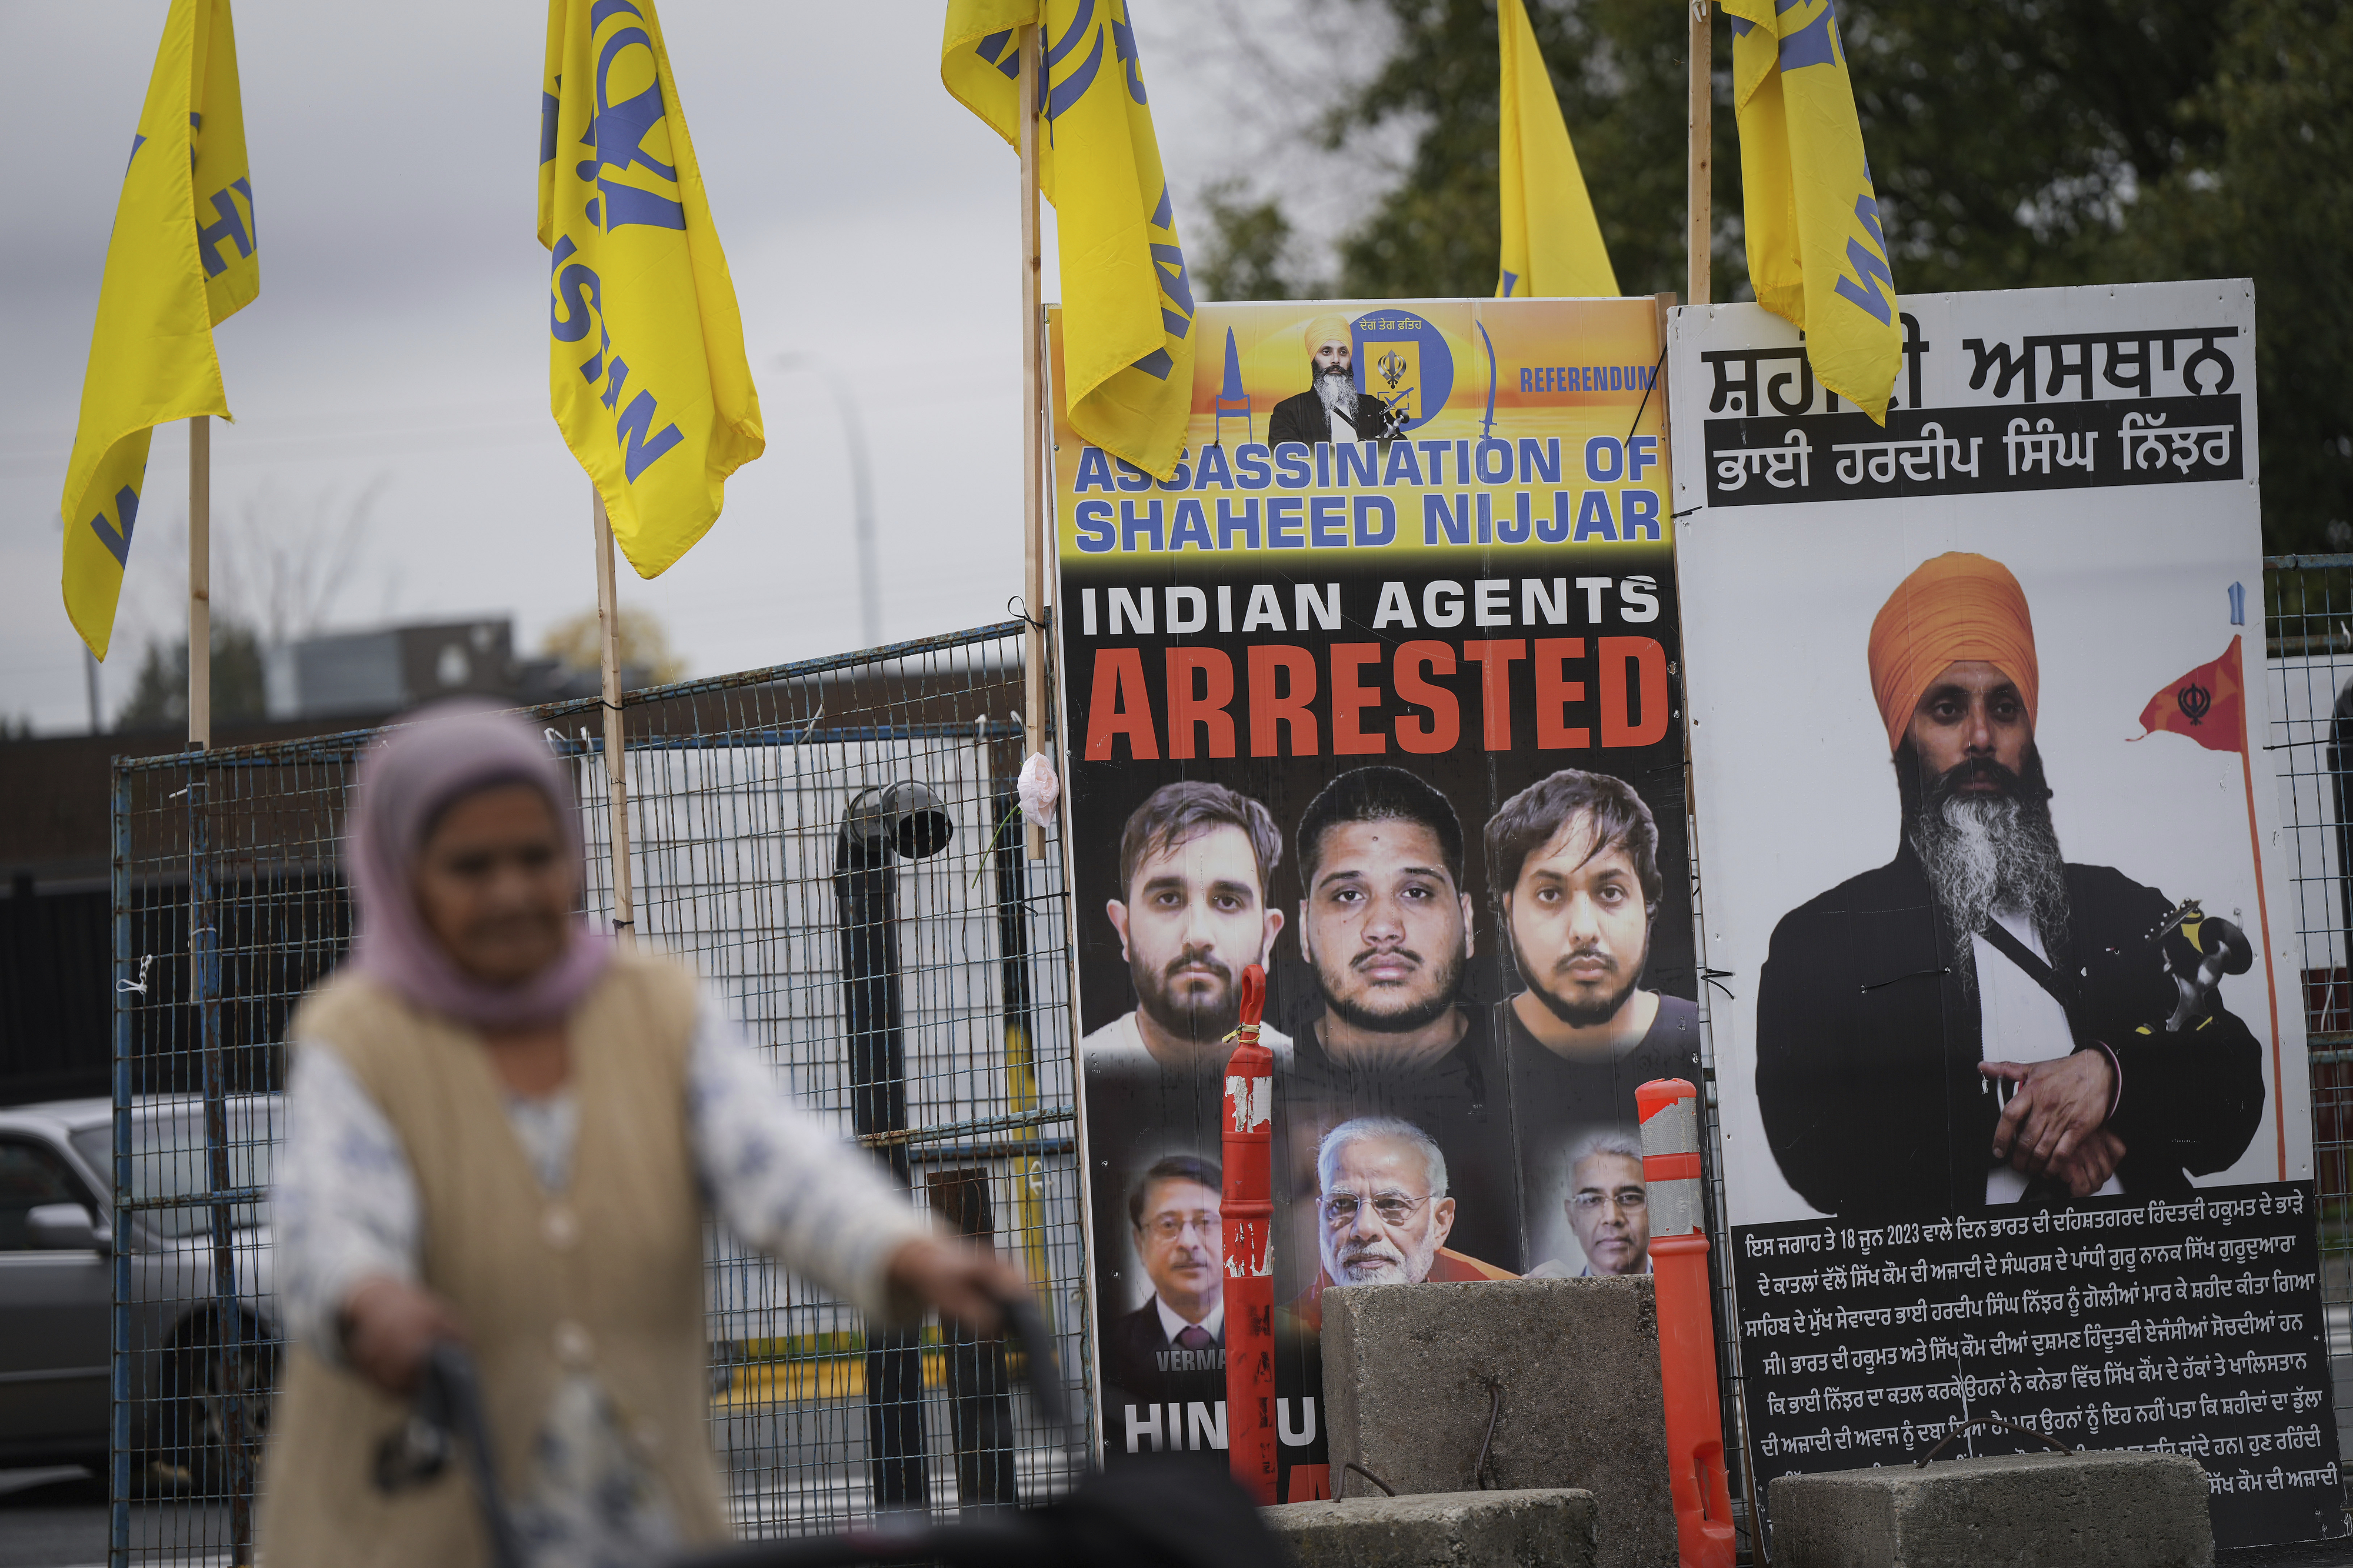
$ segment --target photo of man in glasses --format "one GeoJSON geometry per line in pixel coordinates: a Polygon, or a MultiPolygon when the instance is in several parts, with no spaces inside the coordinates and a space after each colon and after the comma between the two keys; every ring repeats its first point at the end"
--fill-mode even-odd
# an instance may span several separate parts
{"type": "Polygon", "coordinates": [[[1651,1273],[1649,1211],[1640,1142],[1633,1134],[1611,1130],[1588,1136],[1577,1143],[1568,1163],[1569,1190],[1562,1205],[1584,1258],[1581,1266],[1552,1258],[1530,1270],[1530,1277],[1598,1277],[1651,1273]]]}
{"type": "Polygon", "coordinates": [[[1131,1393],[1161,1396],[1174,1379],[1208,1378],[1222,1397],[1224,1351],[1222,1229],[1219,1210],[1222,1177],[1219,1166],[1192,1155],[1165,1157],[1146,1171],[1131,1194],[1128,1205],[1134,1249],[1154,1292],[1150,1300],[1113,1323],[1109,1349],[1112,1380],[1131,1393]]]}
{"type": "Polygon", "coordinates": [[[1511,1279],[1511,1273],[1444,1247],[1457,1218],[1456,1199],[1448,1193],[1446,1157],[1426,1131],[1408,1121],[1388,1117],[1363,1117],[1343,1123],[1325,1134],[1317,1150],[1318,1189],[1315,1210],[1321,1269],[1316,1280],[1289,1310],[1302,1331],[1320,1332],[1320,1302],[1323,1290],[1353,1285],[1511,1279]]]}

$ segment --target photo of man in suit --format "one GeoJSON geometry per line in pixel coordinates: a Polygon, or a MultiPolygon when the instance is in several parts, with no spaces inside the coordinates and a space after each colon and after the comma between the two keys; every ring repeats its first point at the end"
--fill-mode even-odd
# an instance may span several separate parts
{"type": "Polygon", "coordinates": [[[1806,901],[1778,922],[1758,981],[1757,1091],[1767,1140],[1785,1179],[1822,1213],[1926,1212],[2108,1193],[2186,1196],[2190,1176],[2226,1169],[2247,1147],[2261,1121],[2265,1097],[2259,1043],[2220,997],[2220,974],[2247,968],[2242,935],[2111,868],[2064,860],[2048,805],[2053,795],[2036,741],[2041,676],[2028,601],[2012,573],[1987,556],[1952,552],[1926,562],[1896,586],[1871,626],[1867,664],[1899,791],[1899,841],[1894,859],[1806,901]]]}
{"type": "Polygon", "coordinates": [[[1181,1155],[1163,1159],[1147,1170],[1130,1193],[1128,1207],[1134,1251],[1153,1289],[1152,1300],[1113,1322],[1108,1349],[1112,1380],[1128,1392],[1150,1397],[1162,1396],[1171,1378],[1217,1390],[1206,1397],[1222,1397],[1224,1334],[1222,1235],[1219,1210],[1222,1179],[1219,1166],[1198,1157],[1181,1155]]]}
{"type": "Polygon", "coordinates": [[[1303,333],[1311,376],[1310,389],[1278,403],[1269,417],[1268,444],[1271,448],[1289,441],[1308,444],[1390,439],[1398,417],[1381,398],[1357,389],[1354,370],[1352,325],[1346,317],[1335,312],[1321,316],[1309,323],[1303,333]]]}

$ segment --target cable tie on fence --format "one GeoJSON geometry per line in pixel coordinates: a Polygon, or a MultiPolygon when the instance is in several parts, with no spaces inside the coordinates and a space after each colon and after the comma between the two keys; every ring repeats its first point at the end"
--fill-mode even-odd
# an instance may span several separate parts
{"type": "Polygon", "coordinates": [[[634,919],[627,920],[615,919],[611,923],[614,929],[617,931],[623,928],[634,928],[636,922],[634,919]]]}
{"type": "Polygon", "coordinates": [[[565,746],[565,742],[558,731],[550,726],[543,729],[543,737],[550,745],[553,752],[559,756],[563,755],[565,746]]]}
{"type": "Polygon", "coordinates": [[[796,744],[806,743],[824,712],[825,703],[822,696],[817,709],[797,740],[796,744]]]}
{"type": "Polygon", "coordinates": [[[154,960],[154,954],[142,954],[140,963],[137,980],[117,978],[115,984],[116,994],[146,994],[148,988],[146,978],[150,967],[154,960]]]}
{"type": "Polygon", "coordinates": [[[1045,620],[1030,616],[1021,595],[1009,595],[1006,603],[1007,611],[1011,616],[1042,631],[1048,629],[1045,620]]]}

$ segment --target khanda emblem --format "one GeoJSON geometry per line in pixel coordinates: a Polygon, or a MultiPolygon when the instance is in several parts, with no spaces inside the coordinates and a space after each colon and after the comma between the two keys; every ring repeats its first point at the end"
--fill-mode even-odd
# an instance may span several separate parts
{"type": "Polygon", "coordinates": [[[2211,695],[2208,689],[2192,681],[2184,684],[2177,692],[2177,703],[2179,710],[2193,726],[2199,725],[2211,706],[2211,695]]]}
{"type": "Polygon", "coordinates": [[[1413,418],[1412,401],[1418,390],[1419,356],[1414,344],[1394,343],[1386,347],[1369,367],[1379,384],[1379,393],[1390,409],[1392,421],[1399,425],[1413,418]]]}

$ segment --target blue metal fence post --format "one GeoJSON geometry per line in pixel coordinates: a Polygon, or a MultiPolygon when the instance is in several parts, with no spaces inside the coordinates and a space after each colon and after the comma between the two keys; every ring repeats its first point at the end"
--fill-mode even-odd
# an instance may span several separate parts
{"type": "Polygon", "coordinates": [[[235,1268],[231,1172],[227,1116],[227,1074],[221,1037],[220,913],[215,896],[208,799],[210,766],[203,752],[189,756],[190,938],[194,997],[197,1017],[208,1186],[218,1198],[208,1205],[214,1290],[213,1342],[197,1350],[209,1357],[221,1420],[219,1436],[229,1500],[233,1562],[241,1564],[251,1562],[253,1464],[248,1439],[244,1378],[247,1325],[238,1297],[235,1268]]]}
{"type": "Polygon", "coordinates": [[[114,1243],[111,1263],[112,1293],[110,1336],[109,1568],[128,1568],[132,1418],[130,1373],[132,1278],[126,1215],[132,1183],[132,1034],[131,952],[132,936],[129,789],[130,773],[119,757],[113,763],[111,798],[111,863],[110,871],[112,955],[111,1222],[114,1243]]]}

